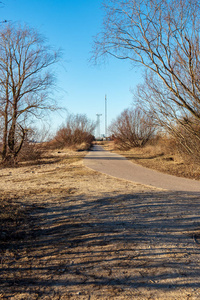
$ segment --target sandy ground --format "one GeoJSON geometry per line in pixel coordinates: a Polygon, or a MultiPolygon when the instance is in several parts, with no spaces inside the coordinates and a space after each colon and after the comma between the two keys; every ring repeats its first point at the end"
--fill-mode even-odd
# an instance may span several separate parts
{"type": "Polygon", "coordinates": [[[22,206],[30,208],[31,216],[30,224],[25,231],[26,239],[12,240],[7,248],[0,249],[0,299],[131,299],[200,299],[200,218],[199,204],[200,198],[198,193],[169,192],[113,178],[88,169],[83,166],[83,162],[70,154],[66,157],[66,153],[61,153],[56,156],[63,156],[63,160],[59,162],[54,161],[36,166],[27,166],[15,169],[0,169],[0,191],[3,195],[11,197],[22,206]]]}

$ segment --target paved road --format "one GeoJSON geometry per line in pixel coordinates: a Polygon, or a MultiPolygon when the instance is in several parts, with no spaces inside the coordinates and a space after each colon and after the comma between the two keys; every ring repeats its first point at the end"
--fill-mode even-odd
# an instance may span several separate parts
{"type": "Polygon", "coordinates": [[[176,191],[200,192],[200,181],[193,180],[177,177],[152,170],[133,163],[129,161],[125,158],[117,154],[111,153],[104,150],[100,145],[95,145],[92,150],[86,156],[84,160],[84,164],[88,167],[99,172],[113,176],[117,178],[123,179],[159,188],[176,191]]]}

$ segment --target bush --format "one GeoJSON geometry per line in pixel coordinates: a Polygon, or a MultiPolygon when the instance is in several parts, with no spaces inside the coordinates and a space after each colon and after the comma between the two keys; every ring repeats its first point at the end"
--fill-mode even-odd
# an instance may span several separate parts
{"type": "Polygon", "coordinates": [[[149,140],[153,137],[155,131],[155,127],[152,122],[151,119],[138,108],[134,109],[128,109],[124,110],[117,119],[112,122],[109,128],[112,138],[119,148],[124,150],[128,150],[134,147],[142,147],[146,145],[149,140]]]}
{"type": "Polygon", "coordinates": [[[176,134],[177,148],[180,154],[188,160],[189,159],[198,162],[200,162],[200,125],[199,121],[194,119],[195,118],[184,118],[183,120],[179,121],[180,123],[177,127],[176,134]]]}
{"type": "Polygon", "coordinates": [[[22,148],[18,157],[18,161],[37,161],[41,159],[44,152],[40,144],[34,143],[25,142],[22,148]]]}
{"type": "Polygon", "coordinates": [[[93,132],[95,128],[95,123],[87,118],[86,115],[78,114],[74,115],[70,114],[67,119],[65,124],[61,126],[61,127],[57,132],[54,138],[54,143],[52,144],[58,148],[71,147],[69,148],[79,149],[79,148],[84,150],[89,148],[92,144],[94,137],[93,132]]]}
{"type": "Polygon", "coordinates": [[[43,127],[43,128],[39,130],[38,128],[29,128],[26,130],[26,134],[20,151],[18,155],[18,156],[13,159],[13,155],[8,156],[6,160],[1,163],[2,165],[6,167],[10,167],[18,165],[19,162],[29,161],[33,161],[38,162],[42,157],[44,153],[47,149],[44,148],[44,144],[43,142],[48,139],[49,131],[49,129],[45,129],[45,127],[43,127]]]}

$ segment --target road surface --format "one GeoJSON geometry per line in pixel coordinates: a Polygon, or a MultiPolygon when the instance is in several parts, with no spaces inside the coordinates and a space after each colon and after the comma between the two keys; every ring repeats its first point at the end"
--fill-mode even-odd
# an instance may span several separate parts
{"type": "Polygon", "coordinates": [[[99,145],[95,145],[92,150],[88,153],[84,159],[84,163],[87,167],[102,173],[110,175],[115,177],[150,186],[163,189],[177,191],[196,192],[200,192],[200,181],[182,178],[170,175],[165,174],[154,170],[149,169],[133,163],[129,161],[125,158],[117,154],[106,151],[99,145]]]}

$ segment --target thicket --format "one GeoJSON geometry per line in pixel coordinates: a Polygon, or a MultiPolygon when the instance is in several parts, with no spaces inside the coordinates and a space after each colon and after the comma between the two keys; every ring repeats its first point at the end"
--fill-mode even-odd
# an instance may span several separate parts
{"type": "Polygon", "coordinates": [[[94,131],[96,124],[92,121],[84,114],[69,114],[65,123],[60,127],[55,136],[52,142],[52,145],[57,148],[62,148],[66,147],[71,148],[77,150],[86,150],[90,148],[94,139],[94,131]]]}
{"type": "Polygon", "coordinates": [[[109,128],[109,131],[117,146],[121,149],[128,150],[134,147],[143,147],[154,137],[155,127],[150,117],[144,113],[141,109],[137,108],[128,108],[123,111],[111,124],[109,128]]]}

